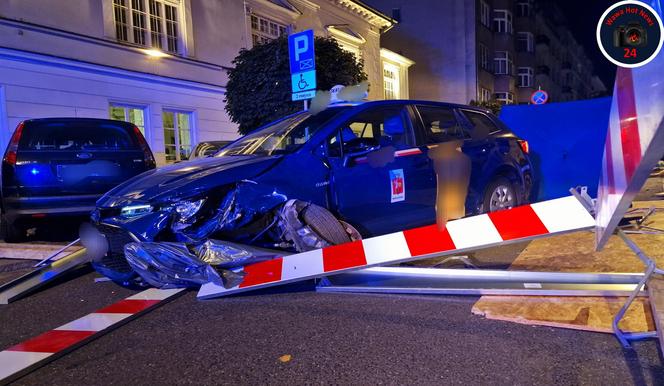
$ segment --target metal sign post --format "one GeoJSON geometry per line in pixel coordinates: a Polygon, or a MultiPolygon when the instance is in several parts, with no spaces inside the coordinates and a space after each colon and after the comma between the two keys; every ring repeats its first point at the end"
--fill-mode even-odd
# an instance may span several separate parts
{"type": "Polygon", "coordinates": [[[314,37],[312,30],[308,30],[295,34],[289,35],[288,39],[289,45],[289,54],[291,78],[292,101],[304,100],[304,110],[308,110],[308,105],[307,100],[315,97],[316,83],[314,37]]]}

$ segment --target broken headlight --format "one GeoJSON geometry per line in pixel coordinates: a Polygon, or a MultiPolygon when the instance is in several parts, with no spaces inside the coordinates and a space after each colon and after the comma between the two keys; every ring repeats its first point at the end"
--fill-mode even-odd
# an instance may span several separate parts
{"type": "Polygon", "coordinates": [[[186,200],[178,202],[174,206],[175,211],[178,215],[178,221],[183,223],[187,223],[201,208],[205,202],[204,198],[196,200],[186,200]]]}
{"type": "Polygon", "coordinates": [[[133,205],[122,207],[120,212],[121,216],[126,218],[133,217],[145,214],[152,212],[153,208],[150,204],[146,204],[144,205],[133,205]]]}

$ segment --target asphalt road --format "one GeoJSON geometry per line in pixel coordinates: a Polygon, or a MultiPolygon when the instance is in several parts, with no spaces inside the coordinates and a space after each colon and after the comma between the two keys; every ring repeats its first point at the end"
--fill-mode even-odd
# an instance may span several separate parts
{"type": "MultiPolygon", "coordinates": [[[[314,293],[311,282],[278,289],[207,301],[197,301],[192,291],[16,381],[19,385],[162,384],[524,384],[633,384],[664,385],[664,361],[654,340],[634,343],[634,350],[623,350],[613,335],[525,325],[489,320],[470,314],[477,297],[332,294],[314,293]],[[285,364],[278,359],[285,354],[293,358],[285,364]]],[[[27,298],[0,308],[0,349],[11,346],[129,296],[133,292],[109,282],[94,283],[97,273],[78,271],[59,283],[27,298]]],[[[505,268],[528,243],[521,243],[474,253],[473,261],[483,268],[505,268]]],[[[0,260],[0,284],[25,271],[20,262],[0,260]]],[[[647,197],[661,191],[660,180],[655,180],[647,197]]]]}
{"type": "MultiPolygon", "coordinates": [[[[623,351],[612,335],[523,325],[487,320],[470,314],[475,297],[327,294],[315,293],[307,283],[276,290],[208,301],[196,301],[194,292],[190,292],[20,379],[15,383],[24,385],[159,384],[479,384],[664,384],[664,367],[655,340],[635,343],[635,350],[623,351]],[[293,357],[284,364],[278,358],[287,354],[293,357]]],[[[8,347],[128,296],[131,292],[110,282],[94,283],[95,273],[86,273],[3,308],[0,312],[0,347],[8,347]]]]}

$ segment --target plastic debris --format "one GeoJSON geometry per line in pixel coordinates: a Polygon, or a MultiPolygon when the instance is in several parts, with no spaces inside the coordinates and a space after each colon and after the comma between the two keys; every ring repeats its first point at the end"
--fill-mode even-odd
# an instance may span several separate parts
{"type": "Polygon", "coordinates": [[[190,252],[186,245],[182,243],[160,242],[142,242],[140,243],[130,243],[125,246],[125,256],[130,265],[146,282],[155,287],[164,289],[171,288],[196,287],[209,282],[224,285],[223,281],[215,269],[200,260],[190,252]]]}
{"type": "Polygon", "coordinates": [[[221,241],[211,239],[197,245],[191,247],[192,252],[203,262],[214,266],[218,268],[227,269],[235,268],[250,264],[272,259],[279,256],[272,254],[256,254],[244,249],[230,245],[221,241]]]}

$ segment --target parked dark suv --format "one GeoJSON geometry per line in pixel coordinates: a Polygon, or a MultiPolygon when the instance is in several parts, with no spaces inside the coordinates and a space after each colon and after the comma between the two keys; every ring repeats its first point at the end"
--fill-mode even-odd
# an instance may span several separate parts
{"type": "Polygon", "coordinates": [[[39,218],[55,216],[85,216],[95,208],[95,202],[107,191],[130,178],[155,167],[154,157],[145,139],[138,128],[130,123],[112,120],[80,118],[47,118],[27,120],[20,123],[12,136],[2,160],[1,215],[0,224],[4,239],[9,242],[16,242],[24,238],[28,224],[39,218]]]}

